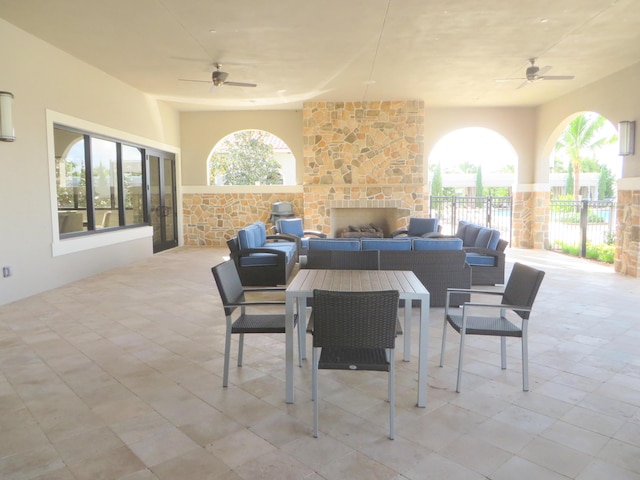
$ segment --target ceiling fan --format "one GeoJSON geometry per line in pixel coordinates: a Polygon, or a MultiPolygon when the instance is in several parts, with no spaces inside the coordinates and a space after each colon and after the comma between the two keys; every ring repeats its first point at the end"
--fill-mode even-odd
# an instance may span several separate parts
{"type": "Polygon", "coordinates": [[[220,70],[222,65],[218,63],[215,64],[216,69],[212,72],[211,76],[211,80],[202,80],[182,79],[178,79],[181,81],[185,81],[207,83],[212,83],[212,90],[218,87],[225,86],[252,87],[256,87],[258,84],[251,83],[228,81],[226,80],[229,75],[228,73],[220,70]]]}
{"type": "Polygon", "coordinates": [[[543,75],[553,67],[550,66],[538,67],[535,63],[536,58],[529,58],[530,65],[526,70],[525,77],[508,78],[498,79],[495,81],[502,82],[516,80],[525,80],[516,88],[518,89],[523,87],[528,84],[537,82],[543,80],[570,80],[576,78],[572,75],[543,75]]]}

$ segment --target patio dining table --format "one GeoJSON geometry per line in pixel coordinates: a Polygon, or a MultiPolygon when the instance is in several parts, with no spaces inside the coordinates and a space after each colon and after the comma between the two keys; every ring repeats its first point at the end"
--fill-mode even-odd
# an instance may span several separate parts
{"type": "Polygon", "coordinates": [[[294,403],[294,380],[293,376],[294,362],[294,316],[297,306],[302,356],[306,359],[306,351],[304,338],[306,327],[306,314],[307,298],[313,297],[313,289],[319,289],[349,292],[360,291],[395,290],[399,291],[399,298],[404,301],[404,360],[409,361],[410,353],[411,317],[413,301],[419,301],[420,317],[417,407],[426,407],[427,379],[428,330],[430,301],[429,292],[412,271],[376,270],[339,270],[301,269],[287,287],[286,294],[286,403],[294,403]]]}

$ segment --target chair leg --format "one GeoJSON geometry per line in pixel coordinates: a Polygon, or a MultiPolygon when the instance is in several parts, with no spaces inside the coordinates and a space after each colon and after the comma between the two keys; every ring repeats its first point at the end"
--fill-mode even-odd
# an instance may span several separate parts
{"type": "Polygon", "coordinates": [[[318,348],[313,347],[312,352],[312,396],[314,412],[314,420],[313,435],[316,439],[318,436],[318,414],[319,410],[318,405],[318,359],[318,348]]]}
{"type": "Polygon", "coordinates": [[[245,333],[241,333],[239,336],[238,360],[237,364],[238,368],[242,366],[243,354],[244,334],[245,333]]]}
{"type": "Polygon", "coordinates": [[[523,373],[522,371],[523,377],[523,391],[529,391],[528,365],[528,349],[527,334],[526,330],[525,330],[521,339],[522,343],[522,365],[523,373]]]}
{"type": "Polygon", "coordinates": [[[502,336],[501,339],[501,368],[505,371],[507,367],[506,348],[506,337],[502,336]]]}
{"type": "Polygon", "coordinates": [[[464,350],[465,336],[465,330],[461,328],[460,335],[460,343],[459,358],[457,376],[456,392],[460,393],[461,379],[463,363],[464,350]]]}
{"type": "Polygon", "coordinates": [[[443,367],[444,358],[445,350],[445,346],[447,331],[448,326],[447,323],[446,316],[444,322],[443,326],[442,341],[441,349],[440,362],[439,367],[443,367]]]}
{"type": "Polygon", "coordinates": [[[304,329],[300,324],[300,316],[297,316],[298,341],[299,368],[302,367],[303,349],[304,342],[306,341],[306,326],[304,329]]]}
{"type": "Polygon", "coordinates": [[[228,387],[229,368],[230,358],[231,336],[231,330],[230,326],[227,326],[225,337],[225,349],[224,360],[223,383],[223,387],[228,387]]]}
{"type": "Polygon", "coordinates": [[[395,349],[389,349],[390,364],[389,379],[388,394],[389,398],[390,420],[389,419],[390,426],[389,439],[394,440],[394,429],[395,407],[395,349]]]}

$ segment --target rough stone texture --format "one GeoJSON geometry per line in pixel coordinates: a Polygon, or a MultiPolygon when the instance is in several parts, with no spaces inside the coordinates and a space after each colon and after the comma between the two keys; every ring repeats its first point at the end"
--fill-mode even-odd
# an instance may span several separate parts
{"type": "Polygon", "coordinates": [[[548,228],[549,216],[550,192],[516,192],[514,195],[512,218],[512,246],[520,248],[534,248],[539,249],[546,248],[548,241],[548,228]]]}
{"type": "Polygon", "coordinates": [[[304,163],[304,213],[305,227],[329,232],[331,208],[384,208],[393,207],[399,209],[398,228],[405,226],[410,216],[423,214],[428,191],[424,176],[425,171],[423,138],[424,128],[424,103],[420,101],[384,101],[380,102],[306,102],[303,109],[304,163]]]}
{"type": "Polygon", "coordinates": [[[614,271],[635,277],[640,277],[640,191],[636,190],[618,190],[616,244],[616,248],[614,260],[614,271]]]}
{"type": "Polygon", "coordinates": [[[293,202],[294,212],[302,212],[303,208],[302,194],[288,194],[272,193],[256,194],[246,193],[212,194],[198,193],[198,194],[183,194],[183,210],[184,244],[191,246],[225,246],[228,239],[236,235],[238,230],[258,220],[266,223],[267,227],[271,227],[270,218],[272,204],[279,201],[293,202]]]}

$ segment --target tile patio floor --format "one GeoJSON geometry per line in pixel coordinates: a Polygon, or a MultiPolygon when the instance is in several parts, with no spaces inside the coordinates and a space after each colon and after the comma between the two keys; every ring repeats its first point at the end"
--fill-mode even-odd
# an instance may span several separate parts
{"type": "Polygon", "coordinates": [[[295,369],[296,405],[284,403],[284,336],[251,335],[246,340],[244,368],[230,367],[230,388],[221,388],[225,320],[209,269],[226,255],[225,249],[177,248],[141,262],[0,307],[0,477],[4,479],[249,479],[491,479],[495,480],[562,479],[640,479],[640,280],[617,275],[610,268],[548,252],[508,249],[508,269],[516,259],[547,271],[530,322],[530,393],[521,392],[519,342],[509,341],[509,370],[500,370],[498,339],[469,338],[461,394],[454,393],[458,334],[450,331],[446,366],[437,367],[443,309],[431,309],[428,408],[416,409],[417,333],[410,364],[398,360],[396,440],[387,440],[386,376],[374,373],[321,372],[320,438],[311,438],[310,364],[295,369]]]}

